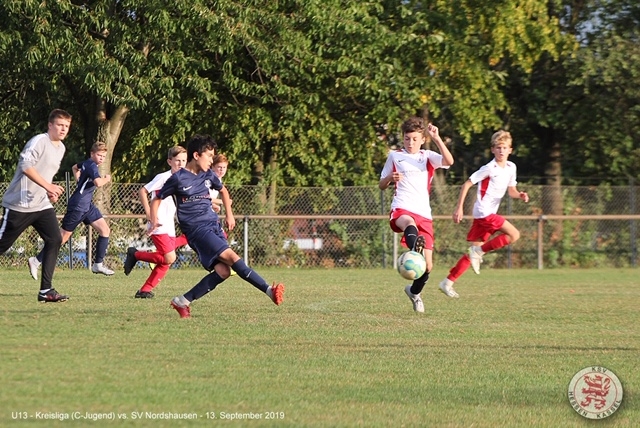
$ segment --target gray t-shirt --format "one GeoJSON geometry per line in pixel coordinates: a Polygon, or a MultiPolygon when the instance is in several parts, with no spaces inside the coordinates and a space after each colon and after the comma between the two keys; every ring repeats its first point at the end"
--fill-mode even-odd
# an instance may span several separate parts
{"type": "Polygon", "coordinates": [[[8,209],[20,212],[36,212],[53,207],[47,195],[46,190],[31,180],[24,174],[25,170],[33,167],[45,181],[51,182],[59,169],[65,150],[65,145],[61,142],[57,146],[52,143],[47,133],[36,136],[29,140],[21,153],[15,174],[2,200],[2,206],[8,209]]]}

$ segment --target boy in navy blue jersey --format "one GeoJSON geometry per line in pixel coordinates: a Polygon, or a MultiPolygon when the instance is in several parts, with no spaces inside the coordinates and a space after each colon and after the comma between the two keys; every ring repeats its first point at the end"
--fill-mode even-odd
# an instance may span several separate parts
{"type": "Polygon", "coordinates": [[[201,298],[230,276],[230,269],[234,270],[238,276],[263,292],[278,306],[283,302],[284,285],[280,283],[269,286],[266,281],[250,268],[244,262],[229,246],[223,234],[218,215],[212,209],[209,189],[217,190],[225,208],[225,220],[230,231],[235,227],[235,221],[231,207],[229,193],[215,173],[210,170],[217,145],[214,139],[207,135],[194,135],[188,143],[187,152],[187,165],[169,177],[159,194],[159,198],[152,201],[150,220],[153,230],[161,225],[158,221],[158,208],[162,199],[172,196],[176,202],[178,222],[190,245],[196,252],[203,267],[210,273],[184,295],[174,297],[170,305],[184,318],[190,318],[190,305],[195,300],[201,298]]]}
{"type": "MultiPolygon", "coordinates": [[[[100,187],[111,181],[111,176],[100,177],[98,166],[104,162],[107,152],[107,145],[102,142],[95,142],[92,147],[90,158],[73,166],[72,170],[77,181],[77,187],[69,200],[66,213],[62,221],[60,230],[63,245],[68,241],[76,227],[81,223],[90,225],[98,231],[99,235],[94,256],[94,262],[91,269],[94,274],[114,275],[114,271],[104,266],[103,262],[109,241],[110,229],[98,208],[93,204],[92,199],[95,188],[100,187]]],[[[31,257],[28,261],[31,275],[37,280],[37,271],[43,259],[42,251],[35,257],[31,257]]]]}

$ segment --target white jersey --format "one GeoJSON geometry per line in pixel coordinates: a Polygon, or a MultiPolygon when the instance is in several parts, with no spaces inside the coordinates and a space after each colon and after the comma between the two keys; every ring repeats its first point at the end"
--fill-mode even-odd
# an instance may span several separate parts
{"type": "MultiPolygon", "coordinates": [[[[158,221],[161,225],[151,234],[155,235],[166,234],[172,237],[176,237],[175,226],[176,207],[173,198],[166,198],[161,201],[157,215],[158,221]]],[[[151,195],[151,200],[157,199],[157,193],[163,187],[165,183],[172,174],[171,170],[155,175],[153,180],[145,185],[144,187],[151,195]]]]}
{"type": "Polygon", "coordinates": [[[436,152],[428,150],[421,150],[417,153],[411,154],[402,149],[389,153],[381,174],[381,179],[395,172],[400,172],[403,176],[399,182],[394,183],[395,191],[390,210],[403,209],[427,219],[432,219],[429,194],[436,168],[450,168],[442,165],[442,155],[436,152]]]}
{"type": "Polygon", "coordinates": [[[502,199],[509,187],[513,187],[517,185],[516,176],[516,165],[508,160],[504,167],[500,167],[494,160],[483,166],[468,178],[474,184],[478,184],[477,189],[477,197],[473,209],[473,217],[479,219],[484,218],[492,214],[496,214],[502,199]]]}

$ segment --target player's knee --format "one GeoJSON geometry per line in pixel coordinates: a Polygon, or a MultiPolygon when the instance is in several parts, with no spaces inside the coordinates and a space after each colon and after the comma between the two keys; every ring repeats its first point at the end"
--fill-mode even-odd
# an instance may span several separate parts
{"type": "Polygon", "coordinates": [[[168,253],[170,254],[165,254],[164,257],[165,264],[167,264],[169,265],[175,262],[176,258],[177,258],[175,253],[168,253]]]}
{"type": "Polygon", "coordinates": [[[510,243],[515,243],[520,237],[520,232],[517,230],[516,230],[509,235],[510,241],[510,243]]]}
{"type": "Polygon", "coordinates": [[[231,271],[230,267],[225,264],[221,263],[218,263],[215,267],[216,272],[222,279],[226,279],[230,277],[230,273],[231,271]]]}
{"type": "Polygon", "coordinates": [[[61,247],[63,243],[63,241],[62,237],[60,233],[57,233],[52,235],[45,239],[45,244],[51,245],[57,247],[61,247]]]}

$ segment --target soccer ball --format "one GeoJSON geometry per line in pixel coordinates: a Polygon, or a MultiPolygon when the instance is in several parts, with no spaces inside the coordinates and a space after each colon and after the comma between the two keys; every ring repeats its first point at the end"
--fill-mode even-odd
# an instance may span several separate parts
{"type": "Polygon", "coordinates": [[[426,271],[426,261],[422,254],[414,251],[409,251],[402,254],[397,261],[397,269],[402,277],[408,280],[414,280],[420,278],[426,271]]]}

